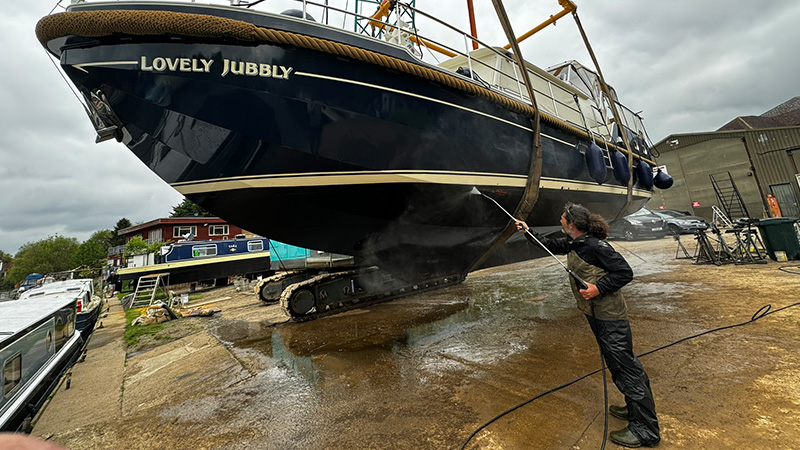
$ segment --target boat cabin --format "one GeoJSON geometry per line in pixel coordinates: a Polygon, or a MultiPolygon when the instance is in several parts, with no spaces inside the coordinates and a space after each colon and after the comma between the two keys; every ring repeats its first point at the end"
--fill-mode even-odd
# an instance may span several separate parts
{"type": "Polygon", "coordinates": [[[81,334],[76,332],[76,300],[73,296],[54,295],[41,298],[37,301],[19,300],[0,302],[0,363],[2,367],[0,374],[0,384],[2,391],[0,398],[0,431],[18,431],[27,418],[32,418],[44,402],[60,377],[72,363],[80,348],[81,334]]]}

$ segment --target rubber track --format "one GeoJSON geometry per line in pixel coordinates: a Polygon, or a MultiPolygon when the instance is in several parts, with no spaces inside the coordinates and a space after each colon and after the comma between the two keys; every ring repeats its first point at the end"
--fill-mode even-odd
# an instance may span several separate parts
{"type": "Polygon", "coordinates": [[[329,274],[323,274],[292,285],[286,288],[281,295],[281,306],[285,314],[295,322],[304,322],[380,303],[460,283],[466,278],[462,275],[453,275],[416,283],[412,283],[400,289],[406,291],[391,295],[382,292],[355,298],[345,302],[339,302],[342,306],[319,312],[319,311],[304,315],[295,315],[289,307],[289,300],[294,292],[323,280],[343,276],[353,275],[359,272],[357,269],[352,271],[329,274]],[[414,289],[415,284],[418,288],[414,289]]]}
{"type": "Polygon", "coordinates": [[[254,289],[254,293],[258,296],[260,300],[266,303],[274,303],[280,300],[270,300],[264,299],[261,295],[261,288],[266,284],[270,282],[279,281],[290,276],[293,276],[303,272],[295,270],[296,271],[290,271],[279,274],[274,275],[270,277],[264,278],[255,285],[254,289]]]}

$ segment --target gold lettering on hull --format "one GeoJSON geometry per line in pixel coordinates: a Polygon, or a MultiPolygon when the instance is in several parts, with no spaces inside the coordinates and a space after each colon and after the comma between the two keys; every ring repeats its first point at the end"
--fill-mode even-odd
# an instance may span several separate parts
{"type": "MultiPolygon", "coordinates": [[[[140,56],[139,69],[144,72],[180,72],[211,73],[211,68],[214,60],[199,58],[184,58],[156,57],[151,60],[144,56],[140,56]]],[[[221,76],[234,75],[282,79],[289,79],[290,74],[294,73],[294,68],[275,64],[258,63],[249,61],[237,61],[226,58],[222,60],[222,67],[221,76]]]]}
{"type": "Polygon", "coordinates": [[[166,71],[177,72],[194,72],[209,73],[214,60],[208,60],[200,58],[180,58],[158,57],[149,62],[147,56],[141,56],[139,66],[141,71],[147,71],[162,72],[166,71]]]}
{"type": "Polygon", "coordinates": [[[294,68],[280,65],[238,61],[227,59],[223,59],[223,68],[221,76],[224,77],[229,74],[236,75],[252,76],[269,77],[279,79],[288,79],[290,74],[294,71],[294,68]]]}

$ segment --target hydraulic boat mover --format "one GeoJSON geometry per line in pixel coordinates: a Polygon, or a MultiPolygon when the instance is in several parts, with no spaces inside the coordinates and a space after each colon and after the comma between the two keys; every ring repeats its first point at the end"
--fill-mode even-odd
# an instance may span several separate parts
{"type": "MultiPolygon", "coordinates": [[[[565,200],[582,204],[610,219],[638,210],[651,197],[653,185],[666,189],[672,181],[663,171],[653,177],[651,148],[640,116],[620,104],[614,90],[603,81],[602,73],[571,60],[545,70],[524,61],[514,38],[505,48],[486,45],[476,38],[477,31],[464,32],[416,8],[414,2],[355,0],[355,10],[299,0],[296,8],[277,13],[252,9],[263,1],[232,1],[229,6],[167,1],[74,2],[63,12],[47,16],[36,25],[38,38],[74,84],[97,131],[97,142],[113,138],[126,145],[145,165],[182,194],[213,213],[252,232],[293,245],[353,256],[356,265],[339,270],[286,272],[263,281],[278,286],[279,297],[286,312],[297,321],[462,281],[468,272],[485,265],[509,262],[533,255],[512,251],[514,228],[487,198],[470,194],[474,187],[539,230],[556,228],[565,200]],[[437,39],[422,36],[415,23],[424,19],[437,39]],[[447,56],[434,64],[433,51],[447,56]]],[[[582,32],[573,2],[560,0],[563,10],[537,28],[571,13],[582,32]]],[[[513,37],[500,0],[493,1],[506,34],[513,37]]]]}

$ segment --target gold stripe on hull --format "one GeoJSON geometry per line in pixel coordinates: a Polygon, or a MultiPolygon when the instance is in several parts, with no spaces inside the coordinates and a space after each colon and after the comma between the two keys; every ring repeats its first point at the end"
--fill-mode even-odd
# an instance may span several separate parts
{"type": "MultiPolygon", "coordinates": [[[[170,185],[179,192],[186,195],[243,189],[264,188],[291,188],[302,187],[414,183],[437,184],[507,188],[525,188],[526,177],[522,175],[490,173],[440,171],[398,171],[328,172],[234,177],[176,183],[170,185]]],[[[621,186],[605,185],[581,181],[542,177],[540,188],[548,190],[571,190],[615,194],[627,194],[626,188],[621,186]]],[[[651,192],[634,189],[635,194],[640,197],[651,197],[651,192]]]]}

